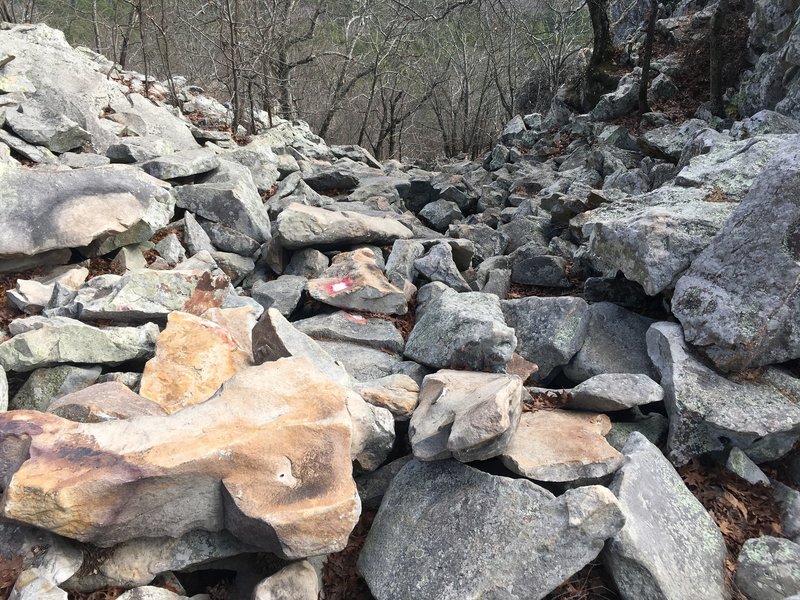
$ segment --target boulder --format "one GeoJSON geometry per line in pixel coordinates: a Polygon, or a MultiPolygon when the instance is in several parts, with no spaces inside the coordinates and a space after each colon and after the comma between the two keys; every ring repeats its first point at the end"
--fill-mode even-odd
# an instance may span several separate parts
{"type": "Polygon", "coordinates": [[[62,289],[77,290],[89,275],[89,270],[84,267],[70,265],[55,268],[45,275],[29,279],[17,279],[15,289],[7,291],[8,300],[20,310],[29,314],[35,314],[40,312],[49,304],[56,286],[60,285],[62,289]]]}
{"type": "Polygon", "coordinates": [[[661,374],[661,384],[665,393],[665,404],[671,421],[668,443],[670,460],[681,466],[696,456],[737,446],[757,463],[776,459],[787,453],[800,438],[800,381],[782,370],[772,367],[768,368],[754,381],[742,380],[738,382],[721,376],[690,353],[679,324],[662,322],[652,325],[647,334],[648,351],[653,362],[661,374]]]}
{"type": "Polygon", "coordinates": [[[459,292],[473,291],[459,271],[453,259],[453,254],[450,245],[446,243],[438,243],[424,256],[413,261],[414,269],[421,275],[431,281],[438,281],[459,292]]]}
{"type": "Polygon", "coordinates": [[[476,292],[458,293],[447,287],[438,299],[430,302],[410,333],[404,352],[409,359],[433,368],[463,368],[475,371],[502,371],[518,344],[513,329],[506,325],[498,296],[476,292]]]}
{"type": "Polygon", "coordinates": [[[683,325],[687,341],[701,348],[717,367],[725,371],[735,371],[781,362],[800,357],[800,324],[796,316],[800,313],[800,203],[800,143],[787,148],[767,166],[720,232],[678,281],[672,303],[673,312],[683,325]]]}
{"type": "Polygon", "coordinates": [[[502,301],[502,308],[509,325],[513,327],[519,342],[517,352],[523,357],[539,366],[539,371],[534,375],[538,380],[543,381],[550,377],[556,368],[567,364],[583,345],[587,330],[587,318],[589,307],[583,299],[571,297],[543,298],[531,296],[524,298],[502,301]]]}
{"type": "Polygon", "coordinates": [[[101,366],[85,367],[80,367],[69,365],[62,365],[54,367],[37,369],[31,373],[10,402],[10,408],[21,410],[31,410],[46,411],[52,402],[61,397],[78,391],[94,384],[101,375],[102,370],[101,366]]]}
{"type": "Polygon", "coordinates": [[[351,473],[351,421],[347,409],[348,390],[333,383],[305,359],[286,359],[240,371],[210,400],[165,417],[137,417],[129,420],[90,424],[74,423],[46,413],[17,411],[0,415],[0,442],[7,447],[22,436],[29,436],[30,449],[9,458],[3,478],[7,482],[1,516],[106,547],[139,537],[180,536],[195,528],[215,532],[226,530],[242,541],[291,559],[341,550],[358,518],[360,505],[351,473]]]}
{"type": "Polygon", "coordinates": [[[67,592],[62,590],[50,579],[46,575],[35,568],[31,568],[20,573],[13,585],[13,587],[9,596],[9,600],[68,600],[67,592]]]}
{"type": "Polygon", "coordinates": [[[365,401],[375,406],[381,407],[390,411],[396,420],[409,420],[418,404],[420,388],[416,381],[405,374],[395,373],[375,380],[358,383],[354,386],[354,390],[358,392],[365,401]]]}
{"type": "Polygon", "coordinates": [[[481,598],[513,598],[540,599],[598,555],[605,539],[617,532],[624,522],[615,498],[605,488],[594,486],[572,490],[557,498],[546,490],[527,480],[493,476],[452,460],[425,463],[412,460],[396,476],[385,496],[359,557],[358,569],[377,600],[477,600],[481,598]]]}
{"type": "Polygon", "coordinates": [[[82,128],[74,121],[61,114],[46,114],[35,109],[26,108],[18,110],[7,110],[5,114],[5,120],[15,134],[29,143],[46,147],[54,153],[59,154],[81,147],[85,143],[91,141],[91,134],[82,128]]]}
{"type": "Polygon", "coordinates": [[[331,266],[322,273],[319,278],[310,280],[307,285],[311,297],[323,303],[341,308],[394,315],[407,313],[407,301],[403,291],[390,283],[384,274],[372,251],[366,247],[357,250],[338,254],[332,261],[331,266]]]}
{"type": "Polygon", "coordinates": [[[607,544],[604,559],[623,598],[668,598],[678,600],[722,600],[728,597],[725,587],[725,561],[727,553],[723,538],[716,524],[700,503],[686,487],[678,474],[657,448],[638,432],[633,432],[624,448],[625,462],[615,476],[610,488],[618,499],[625,517],[625,525],[607,544]]]}
{"type": "Polygon", "coordinates": [[[412,231],[394,219],[370,216],[350,211],[335,211],[292,203],[278,216],[277,223],[278,239],[284,247],[292,249],[314,246],[352,245],[362,243],[388,244],[398,239],[406,239],[412,237],[412,231]]]}
{"type": "Polygon", "coordinates": [[[504,465],[514,472],[535,481],[577,484],[596,483],[617,470],[623,463],[623,456],[609,444],[604,437],[611,429],[611,421],[606,415],[581,413],[558,410],[540,410],[533,412],[525,412],[501,457],[504,465]]]}
{"type": "Polygon", "coordinates": [[[569,400],[566,407],[572,409],[607,412],[625,410],[641,405],[663,401],[664,391],[659,385],[647,376],[642,374],[636,374],[608,373],[594,376],[576,386],[569,391],[569,400]]]}
{"type": "Polygon", "coordinates": [[[364,316],[343,311],[338,311],[330,314],[322,314],[294,322],[293,325],[300,331],[317,340],[330,340],[353,343],[367,346],[393,353],[403,352],[404,344],[403,337],[391,321],[384,319],[364,316]]]}
{"type": "Polygon", "coordinates": [[[283,316],[288,317],[293,313],[298,306],[308,283],[305,277],[293,275],[283,275],[274,280],[268,281],[260,281],[252,286],[251,295],[258,303],[266,309],[274,306],[283,316]]]}
{"type": "Polygon", "coordinates": [[[64,317],[45,318],[41,316],[15,320],[11,328],[12,338],[0,345],[0,364],[5,370],[23,372],[65,363],[100,365],[117,365],[127,361],[144,359],[152,355],[156,337],[160,331],[155,323],[148,323],[138,327],[109,327],[101,329],[64,317]]]}
{"type": "Polygon", "coordinates": [[[321,340],[317,343],[330,357],[343,366],[347,373],[356,381],[364,382],[382,378],[393,373],[395,368],[403,360],[400,355],[380,349],[355,343],[321,340]]]}
{"type": "Polygon", "coordinates": [[[141,396],[153,402],[169,414],[211,398],[225,381],[253,362],[249,350],[241,347],[234,336],[224,327],[212,321],[187,313],[175,311],[169,314],[166,327],[156,340],[155,356],[145,364],[140,390],[141,396]]]}
{"type": "Polygon", "coordinates": [[[219,166],[219,157],[211,150],[203,148],[201,149],[185,150],[152,159],[139,165],[146,173],[162,180],[178,179],[209,172],[219,166]]]}
{"type": "Polygon", "coordinates": [[[413,454],[417,459],[427,461],[453,457],[462,462],[488,459],[503,453],[517,427],[522,409],[522,379],[511,375],[442,370],[425,378],[419,394],[419,404],[411,418],[409,432],[413,454]]]}
{"type": "Polygon", "coordinates": [[[40,576],[58,585],[69,579],[79,570],[84,559],[84,554],[78,544],[43,530],[18,524],[5,522],[0,524],[0,558],[10,564],[20,559],[22,569],[35,569],[40,576]]]}
{"type": "Polygon", "coordinates": [[[751,600],[782,600],[790,596],[800,594],[800,545],[789,540],[776,537],[765,536],[749,539],[744,543],[738,557],[735,584],[751,600]]]}
{"type": "Polygon", "coordinates": [[[273,575],[260,582],[253,591],[252,600],[317,600],[320,592],[318,576],[316,571],[309,561],[299,561],[289,565],[273,575]]]}
{"type": "Polygon", "coordinates": [[[133,417],[146,415],[163,416],[168,414],[161,406],[135,393],[122,383],[112,381],[93,385],[82,390],[65,395],[52,402],[47,408],[47,412],[57,415],[68,420],[83,423],[94,423],[119,419],[128,419],[133,417]]]}
{"type": "Polygon", "coordinates": [[[106,253],[124,245],[147,240],[172,217],[174,200],[163,183],[135,168],[117,165],[113,166],[61,171],[46,171],[0,167],[0,198],[4,207],[0,221],[0,259],[11,259],[41,254],[54,250],[86,247],[96,242],[89,252],[97,250],[106,253]],[[37,227],[31,228],[30,223],[36,223],[37,227]]]}

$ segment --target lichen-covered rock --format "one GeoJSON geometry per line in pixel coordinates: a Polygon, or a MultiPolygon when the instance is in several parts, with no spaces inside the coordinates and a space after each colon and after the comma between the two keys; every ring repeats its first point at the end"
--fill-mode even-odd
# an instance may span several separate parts
{"type": "Polygon", "coordinates": [[[625,517],[625,525],[609,542],[604,553],[604,559],[623,598],[632,599],[668,598],[676,600],[723,600],[728,597],[725,588],[725,561],[727,553],[723,538],[716,524],[693,494],[687,489],[679,475],[658,449],[639,433],[634,432],[623,449],[625,463],[616,474],[610,488],[618,499],[625,517]]]}
{"type": "Polygon", "coordinates": [[[598,555],[605,540],[620,529],[624,521],[615,498],[606,488],[593,486],[570,490],[558,498],[530,481],[493,476],[452,460],[424,463],[412,460],[397,474],[385,496],[359,557],[358,568],[377,600],[478,600],[482,598],[520,598],[539,600],[598,555]]]}
{"type": "Polygon", "coordinates": [[[800,141],[784,147],[780,155],[768,165],[720,232],[677,283],[672,303],[673,312],[683,325],[687,341],[702,348],[715,365],[725,371],[736,371],[781,362],[800,357],[800,285],[800,147],[800,141]]]}
{"type": "Polygon", "coordinates": [[[748,539],[744,544],[739,555],[736,573],[736,586],[751,600],[782,600],[790,596],[800,593],[800,545],[789,540],[776,537],[764,536],[763,537],[748,539]]]}
{"type": "Polygon", "coordinates": [[[615,411],[624,410],[637,406],[662,401],[664,396],[663,389],[655,382],[646,375],[638,374],[608,373],[594,376],[576,386],[569,391],[569,401],[566,406],[571,409],[598,411],[615,411]]]}

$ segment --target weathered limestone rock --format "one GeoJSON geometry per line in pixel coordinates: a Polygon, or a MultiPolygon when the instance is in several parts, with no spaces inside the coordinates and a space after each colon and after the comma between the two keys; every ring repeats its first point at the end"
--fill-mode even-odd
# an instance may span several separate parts
{"type": "Polygon", "coordinates": [[[145,365],[140,392],[141,396],[154,402],[169,414],[204,401],[213,396],[222,384],[238,372],[251,364],[251,358],[248,352],[240,347],[236,340],[227,329],[211,321],[187,313],[173,312],[168,317],[167,326],[156,340],[155,356],[145,365]]]}
{"type": "Polygon", "coordinates": [[[410,420],[409,435],[414,456],[420,460],[430,461],[453,457],[462,462],[488,459],[503,453],[518,426],[522,408],[522,382],[518,377],[509,375],[442,370],[425,378],[419,394],[419,405],[410,420]]]}
{"type": "Polygon", "coordinates": [[[603,412],[624,410],[645,404],[662,401],[664,397],[663,389],[650,378],[642,374],[624,374],[609,373],[594,376],[570,390],[567,407],[571,409],[599,411],[603,412]]]}
{"type": "Polygon", "coordinates": [[[412,378],[407,375],[397,373],[376,380],[358,383],[353,387],[362,397],[365,401],[375,406],[385,408],[390,411],[396,420],[409,420],[418,404],[420,387],[412,378]]]}
{"type": "Polygon", "coordinates": [[[722,536],[716,524],[657,448],[638,432],[633,432],[624,448],[625,463],[614,478],[611,489],[618,498],[625,517],[625,526],[608,543],[604,557],[622,597],[630,600],[648,598],[668,598],[678,600],[722,600],[728,596],[724,588],[724,563],[727,552],[722,536]]]}
{"type": "Polygon", "coordinates": [[[302,557],[342,550],[359,515],[360,505],[351,473],[351,421],[346,407],[349,391],[326,378],[305,359],[286,359],[243,370],[229,380],[213,399],[166,417],[144,417],[93,424],[74,423],[46,413],[18,411],[0,415],[0,440],[7,448],[22,436],[29,436],[31,449],[16,453],[5,465],[4,480],[9,482],[5,490],[1,516],[35,525],[72,538],[108,546],[139,537],[180,536],[194,528],[215,532],[225,529],[244,542],[286,557],[302,557]]]}
{"type": "Polygon", "coordinates": [[[786,361],[800,356],[800,284],[800,149],[800,141],[786,147],[765,169],[717,236],[678,282],[672,302],[673,312],[683,325],[687,341],[702,348],[716,366],[725,371],[736,371],[786,361]]]}
{"type": "Polygon", "coordinates": [[[94,385],[79,391],[68,394],[57,399],[48,406],[47,412],[54,414],[69,420],[84,423],[94,423],[119,419],[128,419],[133,417],[146,415],[157,416],[163,416],[168,413],[157,404],[135,393],[122,383],[112,381],[94,385]]]}
{"type": "Polygon", "coordinates": [[[10,328],[14,337],[0,345],[0,364],[6,371],[27,371],[66,363],[116,365],[131,360],[143,359],[151,355],[159,328],[153,322],[137,327],[110,327],[101,329],[64,317],[45,318],[41,317],[29,317],[13,322],[10,328]]]}
{"type": "Polygon", "coordinates": [[[680,325],[661,321],[652,326],[647,333],[648,349],[652,360],[661,373],[661,384],[665,393],[665,402],[670,421],[668,445],[670,459],[677,465],[683,465],[693,457],[736,445],[757,463],[779,458],[789,451],[800,438],[800,381],[783,371],[770,367],[765,370],[758,381],[737,383],[716,373],[689,353],[680,325]]]}
{"type": "Polygon", "coordinates": [[[354,251],[338,254],[333,260],[331,266],[323,272],[319,278],[310,280],[308,284],[309,293],[314,298],[326,304],[342,308],[394,315],[407,313],[407,302],[404,292],[390,283],[379,266],[372,251],[364,247],[354,251]]]}
{"type": "Polygon", "coordinates": [[[59,154],[81,147],[84,143],[91,140],[91,134],[82,128],[74,121],[60,114],[46,114],[34,109],[25,107],[23,111],[17,110],[7,110],[5,114],[6,123],[10,126],[14,133],[29,143],[46,147],[53,152],[59,154]]]}
{"type": "Polygon", "coordinates": [[[162,180],[176,179],[209,172],[219,166],[219,158],[211,149],[202,148],[200,149],[184,150],[149,160],[139,165],[147,174],[162,180]]]}
{"type": "Polygon", "coordinates": [[[113,166],[62,171],[45,171],[0,167],[0,202],[4,207],[0,220],[0,260],[41,254],[52,250],[85,247],[97,240],[106,252],[130,243],[136,243],[149,239],[157,229],[166,225],[173,214],[174,201],[165,184],[136,168],[117,165],[113,166]],[[36,223],[37,227],[31,228],[30,223],[36,223]]]}
{"type": "Polygon", "coordinates": [[[452,460],[425,463],[412,460],[395,477],[382,503],[359,558],[358,568],[377,600],[477,600],[483,598],[511,598],[540,599],[598,555],[605,540],[620,529],[624,521],[615,497],[604,488],[597,486],[578,488],[556,498],[551,493],[527,480],[493,476],[452,460]]]}
{"type": "Polygon", "coordinates": [[[800,545],[789,540],[776,537],[765,536],[746,540],[739,555],[736,576],[736,585],[750,600],[782,600],[793,595],[800,594],[800,545]]]}
{"type": "Polygon", "coordinates": [[[380,218],[349,211],[335,211],[292,203],[278,216],[277,223],[278,239],[284,247],[292,249],[315,246],[350,245],[363,243],[388,244],[398,239],[406,239],[412,237],[412,232],[399,222],[390,218],[380,218]]]}
{"type": "Polygon", "coordinates": [[[424,313],[416,322],[405,347],[405,356],[421,364],[434,368],[463,368],[474,371],[501,371],[511,358],[517,344],[513,329],[507,326],[497,296],[478,292],[458,293],[447,287],[440,296],[426,305],[424,313]]]}
{"type": "Polygon", "coordinates": [[[518,426],[502,456],[503,463],[512,471],[535,481],[580,483],[595,482],[614,472],[622,465],[623,457],[603,437],[611,430],[611,421],[606,415],[581,413],[558,410],[540,410],[523,414],[518,426]]]}
{"type": "Polygon", "coordinates": [[[587,315],[589,308],[584,299],[569,297],[543,298],[531,296],[514,300],[506,300],[501,303],[506,320],[513,328],[519,342],[517,352],[523,357],[539,366],[539,371],[533,376],[540,381],[546,380],[557,367],[567,364],[583,345],[587,329],[587,315]]]}
{"type": "Polygon", "coordinates": [[[260,582],[253,592],[253,600],[317,600],[320,592],[318,577],[314,567],[307,561],[300,561],[283,568],[277,573],[260,582]]]}

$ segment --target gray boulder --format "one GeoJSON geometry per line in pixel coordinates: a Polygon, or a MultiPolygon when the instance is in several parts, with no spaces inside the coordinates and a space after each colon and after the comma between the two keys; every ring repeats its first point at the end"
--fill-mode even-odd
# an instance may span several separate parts
{"type": "Polygon", "coordinates": [[[469,285],[465,280],[459,271],[453,259],[453,254],[450,245],[442,242],[435,245],[424,257],[416,259],[413,264],[416,271],[424,277],[432,281],[440,282],[459,292],[468,292],[472,290],[469,285]]]}
{"type": "Polygon", "coordinates": [[[623,450],[625,461],[611,485],[611,491],[617,496],[625,516],[625,525],[609,542],[604,553],[604,559],[623,598],[627,600],[666,598],[677,600],[723,600],[727,598],[724,563],[727,553],[723,538],[716,524],[700,503],[686,487],[678,474],[657,448],[636,431],[630,437],[623,450]]]}
{"type": "Polygon", "coordinates": [[[260,582],[253,591],[252,600],[318,600],[320,591],[318,576],[312,564],[305,560],[293,563],[260,582]]]}
{"type": "Polygon", "coordinates": [[[283,316],[288,317],[292,314],[299,304],[303,292],[307,286],[307,280],[303,277],[292,275],[283,275],[272,281],[260,281],[253,285],[250,296],[266,309],[272,307],[277,309],[283,316]]]}
{"type": "Polygon", "coordinates": [[[426,205],[419,213],[419,217],[429,224],[435,230],[441,232],[446,231],[450,224],[463,218],[463,216],[456,203],[441,199],[426,205]]]}
{"type": "Polygon", "coordinates": [[[506,325],[498,296],[476,292],[458,293],[447,287],[436,300],[431,301],[415,324],[405,347],[405,357],[432,368],[462,368],[475,371],[502,371],[516,348],[517,340],[512,329],[506,325]]]}
{"type": "Polygon", "coordinates": [[[23,110],[7,110],[5,114],[6,122],[17,136],[32,144],[44,146],[53,152],[59,154],[81,147],[85,143],[91,141],[91,135],[76,122],[60,114],[47,114],[28,107],[23,110]]]}
{"type": "Polygon", "coordinates": [[[789,360],[800,356],[800,291],[797,284],[800,273],[800,148],[800,143],[789,146],[767,167],[717,236],[678,282],[672,302],[673,313],[682,322],[688,342],[702,348],[716,366],[725,371],[736,371],[789,360]]]}
{"type": "Polygon", "coordinates": [[[80,367],[69,365],[62,365],[50,368],[43,368],[33,371],[26,381],[12,399],[10,405],[11,409],[46,411],[52,402],[61,397],[86,388],[95,383],[100,376],[102,370],[100,366],[90,367],[80,367]]]}
{"type": "Polygon", "coordinates": [[[293,325],[300,331],[317,340],[330,340],[354,343],[394,353],[402,352],[404,347],[403,337],[390,321],[383,319],[363,316],[342,311],[326,315],[319,315],[294,322],[293,325]]]}
{"type": "Polygon", "coordinates": [[[570,297],[544,298],[531,297],[502,301],[502,309],[507,322],[514,330],[519,341],[517,352],[526,359],[538,365],[539,370],[535,377],[540,381],[548,380],[556,368],[567,364],[583,345],[587,330],[589,307],[583,299],[570,297]]]}
{"type": "Polygon", "coordinates": [[[481,598],[510,598],[540,599],[598,555],[605,540],[621,528],[623,519],[616,500],[605,488],[594,486],[572,490],[558,498],[542,488],[524,479],[513,480],[488,474],[451,460],[422,463],[412,459],[395,477],[384,499],[359,557],[358,568],[377,600],[477,600],[481,598]]]}
{"type": "Polygon", "coordinates": [[[625,410],[637,406],[662,401],[664,397],[663,388],[647,376],[642,374],[622,374],[610,373],[597,375],[586,380],[569,391],[569,401],[566,407],[572,409],[606,412],[625,410]]]}
{"type": "Polygon", "coordinates": [[[683,465],[693,457],[714,451],[724,450],[729,446],[737,446],[757,463],[778,458],[787,453],[800,438],[800,380],[779,369],[768,367],[757,381],[738,383],[719,375],[691,354],[684,340],[680,324],[658,322],[647,331],[648,353],[661,374],[661,383],[665,393],[665,403],[670,419],[670,430],[668,444],[670,458],[676,465],[683,465]]]}
{"type": "Polygon", "coordinates": [[[742,547],[737,561],[736,586],[751,600],[781,600],[800,593],[800,545],[789,540],[775,537],[763,536],[763,537],[748,539],[742,547]]]}
{"type": "Polygon", "coordinates": [[[199,149],[185,150],[152,159],[139,165],[147,173],[161,180],[168,180],[182,178],[209,172],[218,167],[220,163],[219,159],[214,152],[205,148],[199,149]]]}

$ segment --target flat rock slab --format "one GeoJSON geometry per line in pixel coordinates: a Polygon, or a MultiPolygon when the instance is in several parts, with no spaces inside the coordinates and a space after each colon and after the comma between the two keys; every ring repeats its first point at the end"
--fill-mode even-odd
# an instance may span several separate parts
{"type": "Polygon", "coordinates": [[[583,382],[569,391],[569,401],[565,407],[572,409],[602,412],[625,410],[636,406],[663,401],[664,393],[662,387],[644,374],[636,374],[609,373],[595,376],[583,382]]]}
{"type": "Polygon", "coordinates": [[[392,218],[381,218],[349,211],[335,211],[292,203],[277,218],[277,237],[283,247],[294,249],[312,246],[328,246],[370,243],[381,245],[389,244],[398,239],[406,239],[412,237],[412,231],[392,218]]]}
{"type": "Polygon", "coordinates": [[[540,410],[523,413],[518,426],[502,456],[503,463],[512,471],[535,481],[581,483],[598,481],[617,470],[623,463],[623,456],[609,444],[604,437],[611,429],[611,421],[606,415],[582,413],[557,410],[540,410]]]}
{"type": "Polygon", "coordinates": [[[69,420],[84,423],[93,423],[119,419],[126,419],[142,415],[163,416],[167,414],[161,406],[135,393],[122,383],[113,381],[96,384],[76,392],[62,396],[49,405],[46,411],[69,420]]]}
{"type": "Polygon", "coordinates": [[[327,315],[319,315],[294,322],[293,325],[300,331],[316,339],[350,342],[396,353],[402,351],[404,347],[404,341],[402,336],[395,326],[389,320],[365,316],[344,311],[338,311],[327,315]]]}
{"type": "Polygon", "coordinates": [[[0,203],[4,208],[0,217],[0,260],[35,255],[58,249],[82,248],[94,242],[131,231],[134,239],[126,239],[124,243],[136,243],[149,239],[156,229],[167,224],[172,215],[174,202],[167,185],[134,167],[116,165],[112,166],[61,171],[41,171],[0,166],[0,203]]]}
{"type": "Polygon", "coordinates": [[[99,365],[117,365],[127,361],[151,357],[159,330],[156,324],[150,323],[137,327],[109,327],[101,329],[64,317],[45,318],[40,316],[16,320],[11,327],[12,338],[0,345],[0,364],[5,370],[23,372],[68,363],[99,365]]]}
{"type": "Polygon", "coordinates": [[[312,298],[329,305],[347,309],[391,315],[401,315],[407,312],[407,301],[403,290],[391,284],[384,274],[371,250],[364,248],[349,252],[343,252],[334,257],[331,265],[319,277],[308,282],[308,289],[312,298]]]}
{"type": "Polygon", "coordinates": [[[668,444],[670,460],[681,466],[696,456],[737,446],[757,463],[779,458],[790,451],[800,437],[800,381],[786,372],[772,367],[765,369],[757,381],[742,380],[737,382],[718,374],[691,354],[679,324],[660,322],[652,326],[647,334],[648,347],[652,360],[661,373],[661,384],[665,393],[665,402],[670,421],[668,444]]]}
{"type": "Polygon", "coordinates": [[[768,164],[720,232],[677,283],[672,302],[673,312],[683,325],[687,341],[702,348],[718,368],[728,372],[777,363],[800,357],[800,186],[800,136],[789,136],[790,142],[785,144],[777,157],[768,164]]]}
{"type": "Polygon", "coordinates": [[[421,460],[438,460],[453,457],[463,462],[489,459],[503,452],[517,427],[522,409],[522,379],[511,375],[442,370],[424,378],[419,397],[419,404],[411,418],[409,434],[414,456],[421,460]]]}
{"type": "Polygon", "coordinates": [[[501,371],[509,361],[517,345],[514,330],[507,326],[497,295],[476,292],[458,293],[447,287],[440,296],[425,306],[425,311],[415,324],[406,344],[405,356],[423,365],[434,368],[462,368],[474,371],[501,371]]]}
{"type": "Polygon", "coordinates": [[[167,326],[156,340],[155,356],[145,366],[142,378],[140,392],[143,397],[152,401],[169,414],[211,398],[223,383],[239,371],[252,364],[252,357],[247,349],[241,347],[234,336],[224,327],[212,321],[183,312],[173,312],[168,316],[167,326]]]}
{"type": "Polygon", "coordinates": [[[660,451],[641,434],[634,432],[624,447],[625,463],[615,476],[611,489],[619,500],[626,519],[625,526],[610,541],[603,555],[623,599],[666,598],[677,600],[722,600],[728,597],[724,582],[724,563],[727,553],[723,538],[716,524],[660,451]]]}
{"type": "Polygon", "coordinates": [[[18,411],[0,415],[0,443],[6,448],[20,447],[4,465],[3,479],[7,482],[1,516],[105,547],[139,537],[179,536],[193,529],[227,530],[242,541],[287,557],[302,557],[342,550],[359,516],[360,506],[351,469],[351,422],[347,407],[347,395],[354,394],[327,379],[305,359],[286,359],[244,370],[228,381],[213,399],[166,417],[139,417],[129,420],[90,424],[74,423],[46,413],[18,411]],[[21,436],[29,436],[30,449],[17,446],[21,436]]]}
{"type": "Polygon", "coordinates": [[[486,598],[521,598],[539,600],[598,555],[605,539],[617,532],[624,522],[615,498],[606,488],[594,486],[572,490],[557,498],[546,490],[526,480],[493,476],[452,460],[424,463],[412,460],[397,474],[385,496],[360,555],[357,568],[378,600],[475,600],[486,598]]]}
{"type": "Polygon", "coordinates": [[[216,154],[211,150],[203,148],[201,149],[185,150],[170,154],[147,161],[139,165],[141,169],[150,175],[162,180],[169,180],[192,176],[208,172],[218,167],[220,163],[216,154]]]}

